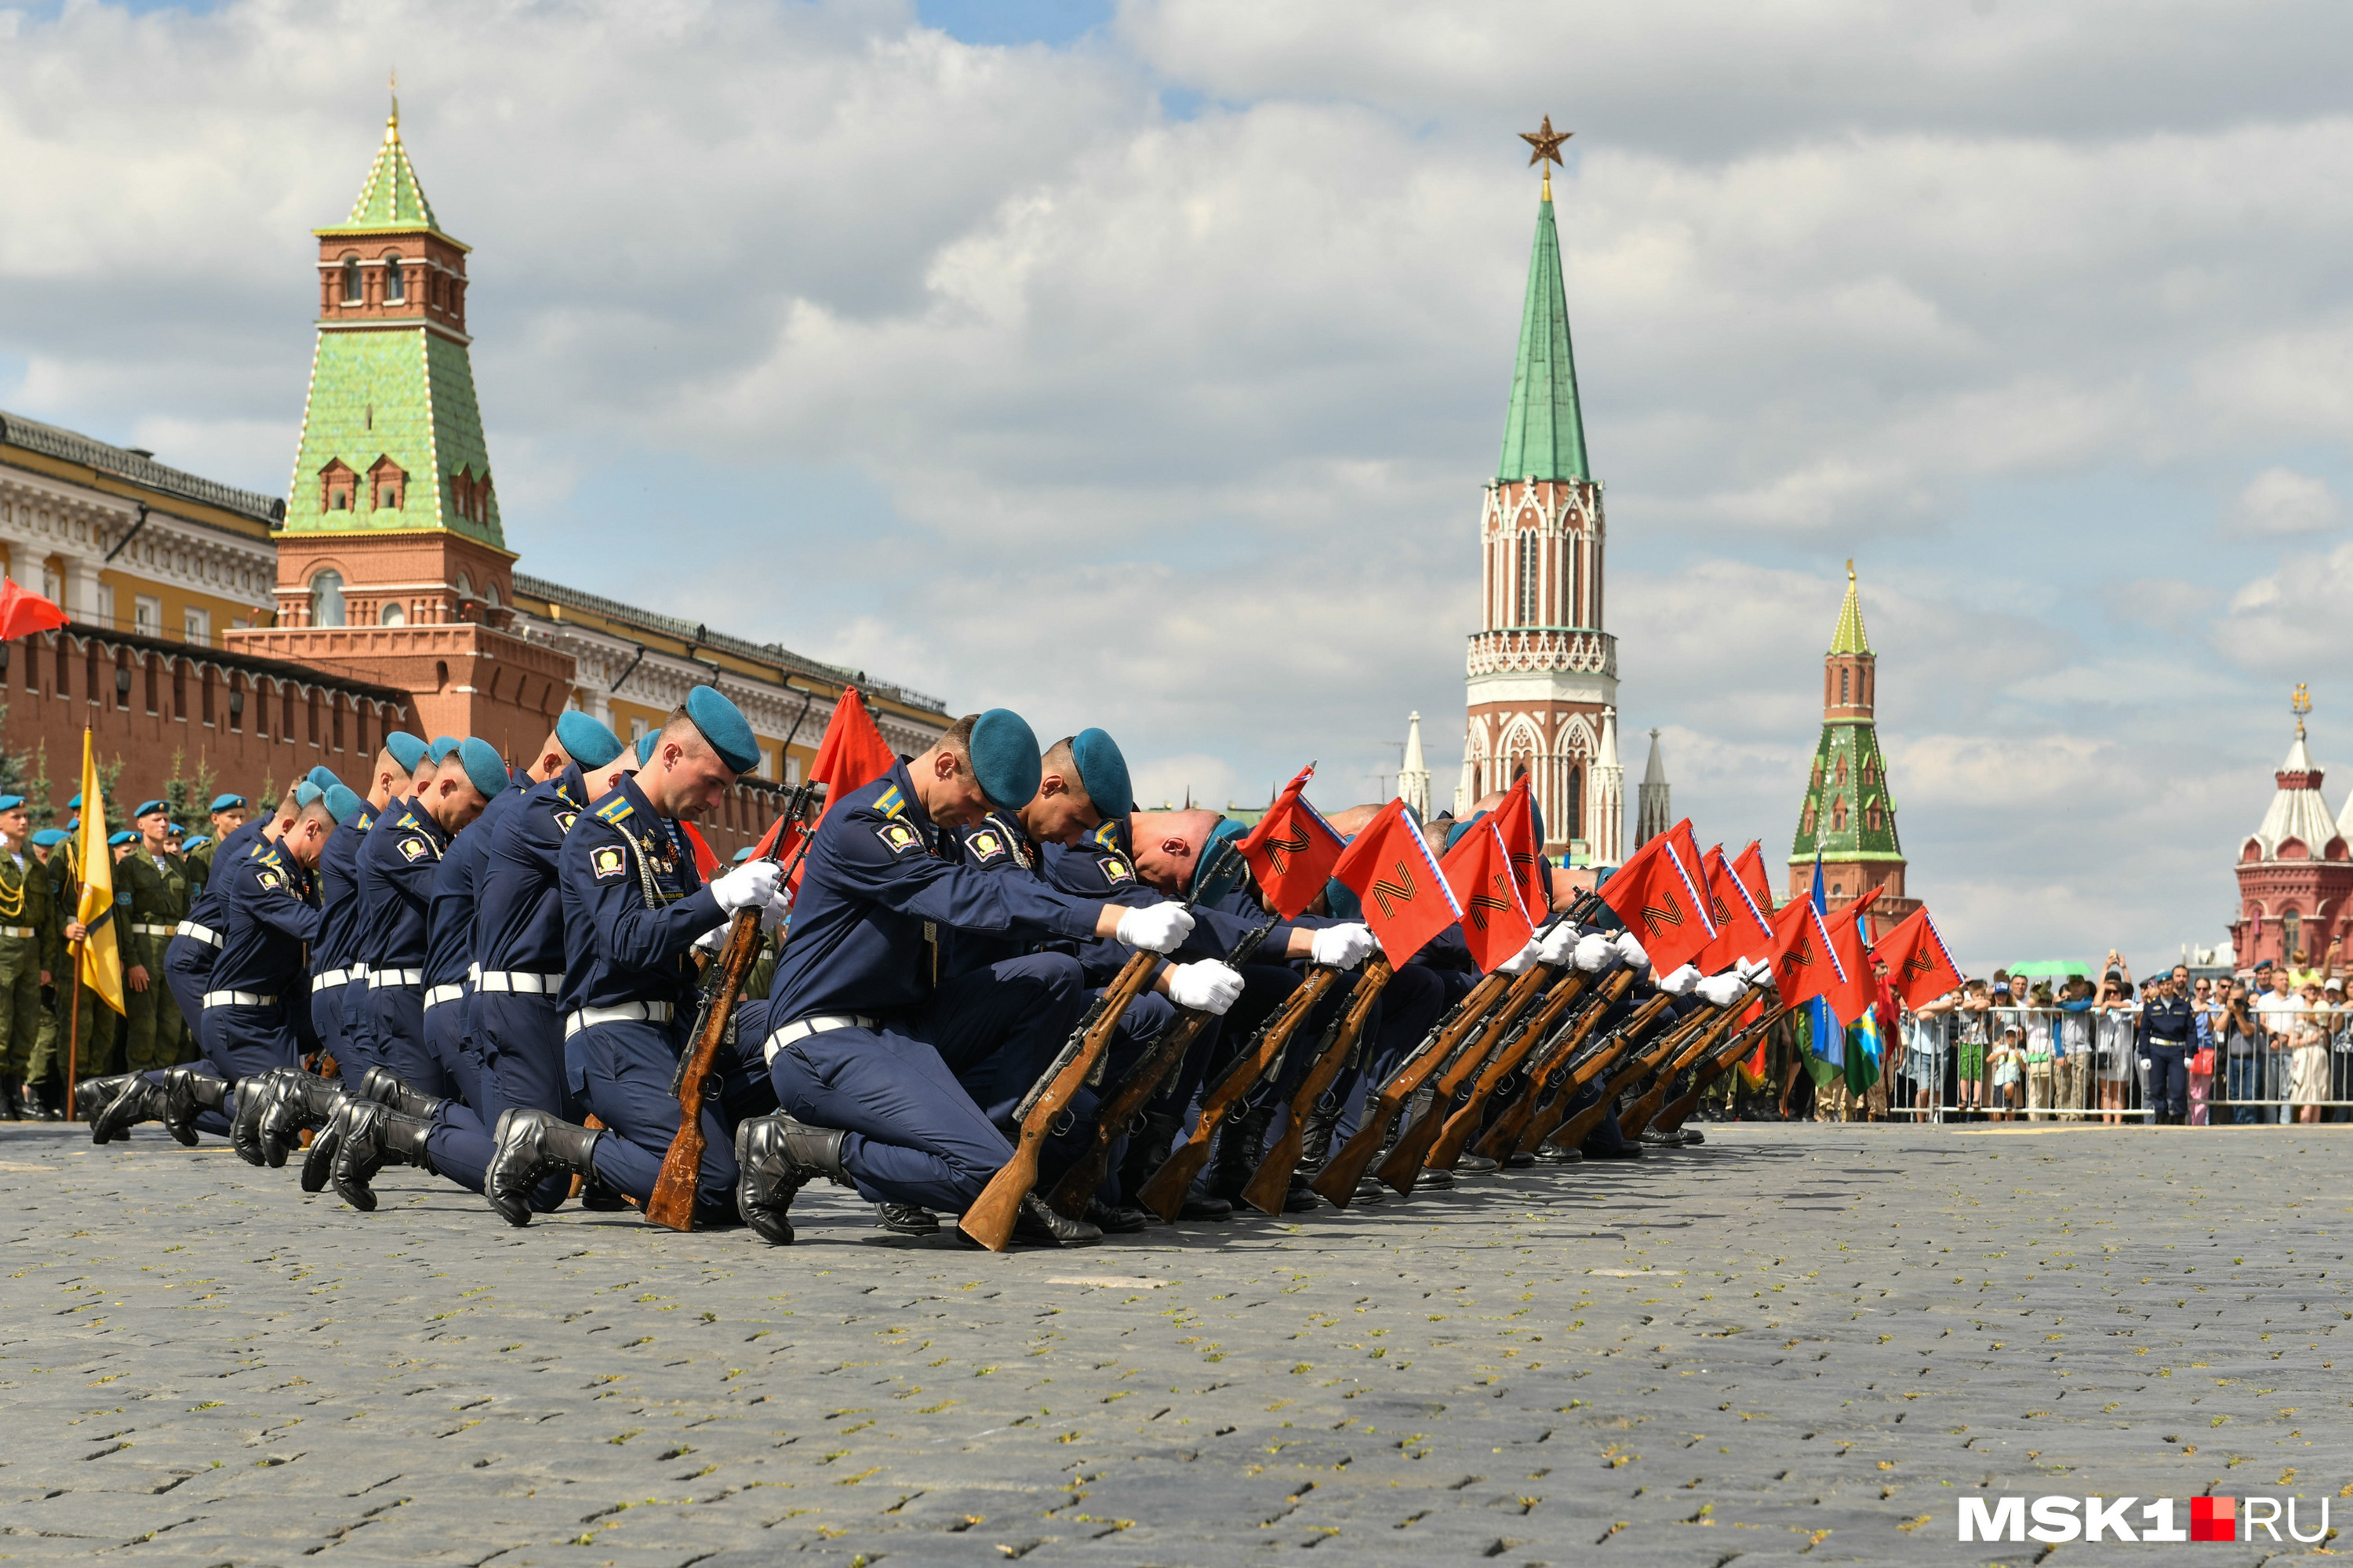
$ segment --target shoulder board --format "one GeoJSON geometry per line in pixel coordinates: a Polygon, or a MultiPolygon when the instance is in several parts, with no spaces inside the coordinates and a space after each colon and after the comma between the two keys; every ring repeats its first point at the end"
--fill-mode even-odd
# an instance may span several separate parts
{"type": "Polygon", "coordinates": [[[617,824],[632,814],[634,809],[625,797],[617,796],[595,811],[595,817],[609,824],[617,824]]]}
{"type": "Polygon", "coordinates": [[[1118,850],[1118,829],[1116,820],[1105,820],[1089,836],[1089,840],[1100,848],[1114,851],[1118,850]]]}
{"type": "Polygon", "coordinates": [[[353,821],[353,827],[364,832],[373,826],[375,820],[375,813],[370,810],[364,807],[353,821]]]}
{"type": "Polygon", "coordinates": [[[418,822],[411,812],[404,810],[398,821],[397,825],[413,829],[421,828],[422,824],[418,822]]]}
{"type": "Polygon", "coordinates": [[[874,802],[874,808],[887,815],[895,817],[904,812],[906,802],[902,792],[894,782],[890,785],[879,795],[874,802]]]}
{"type": "Polygon", "coordinates": [[[251,858],[265,865],[272,867],[282,867],[283,863],[276,850],[266,844],[256,845],[251,858]]]}

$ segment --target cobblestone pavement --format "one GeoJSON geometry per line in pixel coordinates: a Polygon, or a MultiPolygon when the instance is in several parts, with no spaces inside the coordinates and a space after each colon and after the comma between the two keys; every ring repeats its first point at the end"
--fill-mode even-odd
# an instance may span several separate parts
{"type": "MultiPolygon", "coordinates": [[[[185,1152],[153,1129],[104,1151],[56,1127],[0,1129],[7,1245],[0,1301],[0,1557],[254,1563],[1442,1563],[2035,1562],[2042,1546],[1956,1544],[1962,1490],[2165,1495],[2272,1490],[2315,1499],[2353,1494],[2346,1248],[2353,1128],[1997,1131],[1778,1126],[1713,1128],[1707,1146],[1637,1162],[1494,1176],[1361,1211],[1152,1232],[1134,1244],[997,1255],[886,1236],[834,1189],[804,1202],[802,1245],[773,1251],[743,1232],[670,1235],[626,1217],[567,1213],[512,1232],[471,1196],[408,1171],[385,1172],[381,1212],[363,1217],[212,1145],[185,1152]]],[[[2248,1563],[2285,1548],[2206,1545],[2200,1562],[2248,1563]]]]}

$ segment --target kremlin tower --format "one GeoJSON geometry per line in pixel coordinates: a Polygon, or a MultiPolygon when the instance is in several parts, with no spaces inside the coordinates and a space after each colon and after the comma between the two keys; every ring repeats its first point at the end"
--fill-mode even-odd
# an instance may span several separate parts
{"type": "Polygon", "coordinates": [[[1821,863],[1828,907],[1834,912],[1876,887],[1882,894],[1863,917],[1869,938],[1874,941],[1921,906],[1905,895],[1905,860],[1896,830],[1895,809],[1875,730],[1875,662],[1861,616],[1855,573],[1850,559],[1847,588],[1825,663],[1823,723],[1789,859],[1788,897],[1810,896],[1818,853],[1821,863]]]}
{"type": "Polygon", "coordinates": [[[2299,948],[2317,966],[2331,939],[2347,935],[2347,895],[2353,892],[2353,855],[2322,794],[2323,774],[2308,756],[2304,720],[2311,706],[2306,687],[2298,684],[2292,702],[2297,730],[2289,752],[2275,775],[2276,793],[2256,832],[2242,842],[2237,871],[2241,902],[2240,917],[2232,923],[2235,968],[2244,972],[2264,959],[2282,963],[2299,948]]]}

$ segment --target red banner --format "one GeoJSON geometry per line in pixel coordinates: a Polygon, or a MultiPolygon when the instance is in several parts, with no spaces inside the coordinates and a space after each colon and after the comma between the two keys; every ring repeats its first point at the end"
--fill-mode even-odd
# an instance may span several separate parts
{"type": "Polygon", "coordinates": [[[1871,948],[1872,957],[1887,964],[1890,988],[1909,1007],[1915,1008],[1958,987],[1963,982],[1957,966],[1924,906],[1904,920],[1871,948]]]}
{"type": "Polygon", "coordinates": [[[1504,832],[1496,822],[1497,812],[1473,824],[1446,854],[1440,868],[1460,908],[1467,947],[1482,973],[1489,972],[1524,948],[1534,934],[1534,921],[1519,885],[1516,861],[1508,847],[1504,832]]]}
{"type": "Polygon", "coordinates": [[[1599,897],[1638,938],[1661,975],[1674,969],[1704,950],[1714,940],[1714,933],[1700,906],[1704,895],[1671,853],[1669,835],[1661,835],[1649,842],[1599,887],[1599,897]]]}
{"type": "Polygon", "coordinates": [[[1496,823],[1527,911],[1538,920],[1550,911],[1552,896],[1550,870],[1535,833],[1533,802],[1526,774],[1522,774],[1486,820],[1496,823]]]}
{"type": "Polygon", "coordinates": [[[1462,917],[1461,908],[1420,831],[1406,814],[1402,800],[1393,799],[1345,847],[1330,874],[1359,895],[1366,923],[1393,966],[1402,966],[1429,941],[1462,917]]]}
{"type": "Polygon", "coordinates": [[[1303,798],[1303,788],[1315,770],[1311,763],[1282,791],[1256,826],[1234,844],[1250,866],[1272,911],[1287,920],[1302,913],[1324,889],[1348,844],[1303,798]]]}
{"type": "Polygon", "coordinates": [[[1708,852],[1706,865],[1707,890],[1718,927],[1717,936],[1700,960],[1702,968],[1711,972],[1722,970],[1740,959],[1765,961],[1773,951],[1773,934],[1768,905],[1760,908],[1724,855],[1720,846],[1708,852]]]}
{"type": "Polygon", "coordinates": [[[1782,1002],[1792,1010],[1820,995],[1832,997],[1846,982],[1846,973],[1834,948],[1831,934],[1808,899],[1799,898],[1783,906],[1773,922],[1776,944],[1772,960],[1774,975],[1782,1002]]]}

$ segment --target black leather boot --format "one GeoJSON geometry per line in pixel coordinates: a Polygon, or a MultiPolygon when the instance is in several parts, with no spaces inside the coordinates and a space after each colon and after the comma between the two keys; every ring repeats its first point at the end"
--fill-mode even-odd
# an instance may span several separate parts
{"type": "Polygon", "coordinates": [[[851,1184],[839,1158],[845,1133],[840,1129],[816,1128],[779,1113],[744,1121],[736,1128],[735,1150],[739,1171],[737,1206],[744,1221],[763,1238],[776,1245],[790,1245],[796,1235],[787,1215],[793,1199],[809,1181],[824,1178],[845,1187],[851,1184]]]}
{"type": "Polygon", "coordinates": [[[260,1139],[266,1164],[273,1169],[282,1167],[293,1149],[298,1146],[301,1130],[322,1128],[345,1097],[340,1081],[320,1077],[291,1068],[277,1078],[274,1088],[261,1110],[260,1139]]]}
{"type": "Polygon", "coordinates": [[[1103,1234],[1134,1234],[1149,1229],[1153,1217],[1142,1209],[1127,1205],[1114,1206],[1106,1203],[1099,1198],[1090,1200],[1083,1218],[1103,1234]]]}
{"type": "Polygon", "coordinates": [[[81,1080],[76,1084],[71,1098],[76,1118],[87,1124],[94,1125],[100,1114],[136,1075],[121,1074],[81,1080]]]}
{"type": "Polygon", "coordinates": [[[1130,1135],[1118,1172],[1118,1186],[1124,1203],[1134,1205],[1139,1190],[1166,1160],[1172,1143],[1183,1122],[1179,1115],[1168,1112],[1153,1112],[1143,1116],[1141,1128],[1130,1135]]]}
{"type": "Polygon", "coordinates": [[[1089,1220],[1070,1218],[1054,1212],[1035,1192],[1023,1195],[1011,1239],[1034,1245],[1062,1246],[1088,1245],[1100,1240],[1103,1231],[1089,1220]]]}
{"type": "Polygon", "coordinates": [[[118,1086],[90,1120],[92,1143],[99,1144],[127,1139],[131,1127],[164,1117],[167,1106],[164,1087],[141,1075],[121,1075],[118,1086]]]}
{"type": "Polygon", "coordinates": [[[1318,1102],[1307,1118],[1303,1132],[1302,1153],[1295,1167],[1294,1181],[1311,1182],[1320,1173],[1329,1157],[1332,1143],[1344,1107],[1338,1099],[1327,1095],[1318,1102]]]}
{"type": "Polygon", "coordinates": [[[233,1150],[250,1166],[262,1167],[268,1162],[262,1138],[262,1117],[279,1090],[280,1080],[290,1072],[299,1073],[300,1069],[274,1068],[266,1073],[242,1081],[238,1086],[236,1110],[231,1118],[230,1143],[233,1150]]]}
{"type": "Polygon", "coordinates": [[[23,1120],[24,1102],[30,1097],[23,1094],[18,1084],[12,1078],[0,1081],[0,1119],[16,1122],[23,1120]]]}
{"type": "Polygon", "coordinates": [[[1219,1130],[1206,1187],[1208,1194],[1229,1203],[1240,1197],[1263,1155],[1266,1131],[1272,1118],[1274,1107],[1249,1107],[1219,1130]]]}
{"type": "Polygon", "coordinates": [[[197,1146],[196,1118],[205,1110],[219,1111],[227,1106],[230,1086],[222,1078],[198,1073],[189,1066],[175,1066],[166,1071],[164,1087],[165,1102],[162,1118],[167,1130],[182,1145],[192,1148],[197,1146]]]}
{"type": "Polygon", "coordinates": [[[940,1227],[937,1217],[925,1208],[915,1204],[893,1202],[876,1204],[878,1223],[881,1228],[901,1234],[922,1236],[936,1234],[940,1227]]]}
{"type": "Polygon", "coordinates": [[[428,1118],[435,1114],[443,1102],[407,1085],[385,1067],[371,1067],[364,1076],[357,1091],[358,1097],[374,1100],[412,1116],[428,1118]]]}
{"type": "Polygon", "coordinates": [[[385,1163],[425,1166],[425,1147],[434,1125],[431,1118],[411,1116],[374,1101],[347,1098],[335,1114],[342,1126],[331,1173],[332,1187],[348,1204],[363,1212],[372,1212],[378,1202],[368,1183],[385,1163]]]}
{"type": "Polygon", "coordinates": [[[532,1213],[528,1199],[533,1187],[551,1175],[568,1172],[587,1178],[594,1175],[593,1153],[602,1131],[571,1124],[543,1111],[516,1107],[502,1112],[494,1130],[496,1149],[485,1173],[484,1193],[493,1208],[512,1226],[528,1225],[532,1213]]]}

